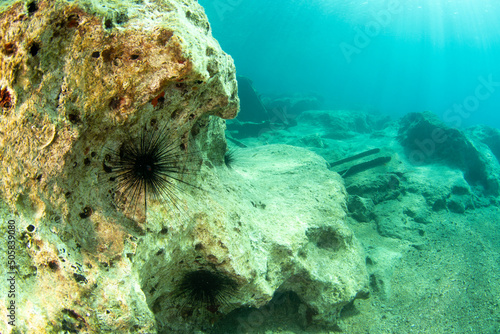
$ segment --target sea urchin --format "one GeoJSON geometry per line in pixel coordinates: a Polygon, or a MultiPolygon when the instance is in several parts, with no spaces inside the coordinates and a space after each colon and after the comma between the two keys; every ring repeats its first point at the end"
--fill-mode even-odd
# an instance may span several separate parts
{"type": "Polygon", "coordinates": [[[214,272],[204,269],[200,269],[198,270],[189,272],[184,275],[177,286],[177,296],[185,299],[193,306],[199,305],[204,306],[210,311],[215,312],[220,305],[227,304],[227,299],[233,295],[237,288],[237,283],[231,278],[218,272],[214,272]]]}
{"type": "Polygon", "coordinates": [[[228,150],[227,150],[224,156],[224,162],[227,168],[232,168],[233,164],[235,160],[235,154],[236,150],[234,149],[230,149],[228,150]]]}
{"type": "Polygon", "coordinates": [[[189,173],[182,162],[186,162],[187,153],[181,150],[179,140],[174,140],[167,135],[166,126],[159,130],[148,130],[144,127],[138,139],[134,140],[129,136],[121,145],[118,151],[111,151],[104,164],[104,170],[114,174],[113,179],[117,181],[118,185],[117,189],[122,199],[126,199],[131,204],[135,206],[140,198],[144,198],[145,214],[147,210],[147,203],[148,197],[158,200],[164,199],[177,208],[176,201],[178,197],[176,193],[179,189],[177,183],[192,185],[182,179],[183,174],[189,173]]]}

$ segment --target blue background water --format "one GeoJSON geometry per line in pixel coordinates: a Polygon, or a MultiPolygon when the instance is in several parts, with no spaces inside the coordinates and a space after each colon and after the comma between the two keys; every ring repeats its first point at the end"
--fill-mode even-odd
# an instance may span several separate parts
{"type": "Polygon", "coordinates": [[[223,49],[235,59],[238,74],[250,77],[259,93],[278,93],[312,92],[323,96],[325,108],[346,108],[386,113],[396,117],[415,111],[431,110],[451,126],[460,127],[481,123],[500,128],[500,19],[500,0],[388,0],[366,1],[336,0],[200,0],[209,18],[214,35],[219,41],[223,49]]]}

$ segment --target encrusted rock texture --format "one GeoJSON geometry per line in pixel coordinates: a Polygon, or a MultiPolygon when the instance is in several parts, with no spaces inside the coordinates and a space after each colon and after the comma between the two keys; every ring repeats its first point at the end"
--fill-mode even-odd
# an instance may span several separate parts
{"type": "MultiPolygon", "coordinates": [[[[367,278],[363,251],[350,229],[343,222],[346,216],[346,193],[339,175],[328,170],[325,160],[306,150],[283,145],[248,150],[238,166],[230,170],[223,163],[226,146],[223,120],[235,117],[239,109],[234,63],[213,38],[206,16],[196,1],[14,1],[0,4],[0,172],[2,217],[17,221],[17,320],[13,329],[2,316],[0,333],[50,333],[69,332],[92,333],[190,333],[208,328],[231,311],[241,307],[261,307],[270,301],[276,291],[293,291],[301,298],[304,324],[334,324],[342,307],[366,293],[367,278]],[[107,155],[118,150],[127,138],[138,139],[143,131],[167,131],[186,158],[186,174],[182,182],[172,182],[173,204],[151,198],[147,206],[117,203],[117,183],[106,170],[107,155]],[[178,290],[187,274],[202,269],[234,281],[223,302],[195,303],[178,290]]],[[[0,226],[3,246],[6,234],[6,223],[0,226]]],[[[0,312],[6,314],[6,300],[1,297],[0,312]]],[[[7,255],[2,252],[0,259],[5,264],[7,255]]],[[[2,279],[2,292],[7,283],[2,279]]]]}
{"type": "MultiPolygon", "coordinates": [[[[366,289],[368,281],[364,259],[364,251],[350,229],[344,222],[346,218],[346,193],[340,177],[335,173],[329,171],[324,160],[308,150],[286,145],[271,145],[241,151],[233,168],[202,168],[199,174],[207,193],[198,195],[189,205],[194,218],[188,225],[172,226],[167,236],[160,238],[150,233],[142,240],[151,245],[137,250],[134,265],[141,268],[139,276],[147,301],[161,323],[161,327],[172,331],[171,325],[179,320],[179,311],[188,321],[183,329],[188,332],[192,323],[196,323],[198,328],[205,328],[207,318],[213,324],[224,314],[241,307],[262,307],[270,301],[276,291],[294,291],[303,303],[300,316],[305,327],[312,325],[333,326],[341,309],[348,303],[358,297],[366,297],[366,289]],[[219,312],[212,313],[204,307],[196,308],[179,306],[179,301],[172,297],[176,292],[176,283],[185,273],[200,268],[213,268],[234,278],[239,286],[229,298],[227,305],[221,305],[219,312]]],[[[237,329],[243,333],[249,329],[258,330],[258,326],[249,319],[237,319],[237,329]]]]}

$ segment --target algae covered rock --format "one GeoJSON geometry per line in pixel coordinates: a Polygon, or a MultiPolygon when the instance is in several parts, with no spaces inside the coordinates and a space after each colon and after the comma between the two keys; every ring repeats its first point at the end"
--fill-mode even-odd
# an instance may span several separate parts
{"type": "MultiPolygon", "coordinates": [[[[15,226],[16,262],[10,269],[16,273],[16,330],[5,321],[0,322],[0,332],[46,333],[71,332],[189,333],[209,327],[231,311],[241,307],[260,307],[269,302],[277,291],[293,291],[304,303],[302,315],[312,323],[334,323],[341,309],[365,289],[367,281],[362,249],[345,223],[345,190],[338,175],[328,170],[325,161],[307,150],[278,145],[248,151],[231,171],[222,164],[226,147],[223,118],[235,117],[239,108],[233,61],[212,37],[206,16],[196,1],[68,1],[62,0],[10,1],[0,4],[0,143],[2,191],[0,211],[15,226]],[[140,186],[127,193],[130,183],[157,166],[157,162],[136,166],[157,140],[173,159],[171,167],[178,173],[151,196],[140,186]],[[119,177],[120,168],[133,174],[132,181],[119,177]]],[[[5,315],[11,300],[1,298],[0,309],[5,315]]],[[[6,224],[1,225],[2,238],[8,235],[6,224]]],[[[0,259],[6,263],[8,254],[2,251],[0,259]]],[[[8,290],[8,282],[3,280],[0,286],[8,290]]]]}
{"type": "MultiPolygon", "coordinates": [[[[123,209],[117,201],[117,185],[103,164],[108,154],[119,151],[126,138],[138,138],[137,133],[166,129],[181,152],[193,151],[190,133],[208,125],[208,115],[233,118],[238,110],[234,63],[212,37],[206,15],[196,1],[61,1],[3,1],[0,5],[0,140],[2,199],[6,203],[2,216],[16,221],[18,290],[17,329],[23,332],[52,333],[63,330],[88,332],[141,330],[150,333],[156,330],[154,316],[148,307],[126,256],[136,252],[138,236],[145,233],[144,212],[123,209]],[[49,290],[53,292],[48,299],[44,297],[49,290]]],[[[222,144],[219,139],[204,143],[209,149],[222,144]]]]}
{"type": "MultiPolygon", "coordinates": [[[[95,172],[105,153],[103,148],[115,146],[127,134],[136,133],[146,125],[168,121],[173,136],[186,143],[188,135],[196,122],[210,114],[230,119],[236,115],[238,106],[233,60],[222,51],[210,34],[208,23],[201,7],[195,2],[157,1],[139,5],[133,1],[120,3],[108,2],[39,1],[27,3],[13,1],[0,15],[1,73],[0,85],[2,93],[2,159],[9,168],[4,169],[1,177],[6,189],[4,196],[11,202],[22,201],[19,195],[39,198],[33,211],[41,210],[49,203],[58,207],[62,195],[77,189],[87,193],[89,197],[96,197],[93,188],[99,183],[95,172]],[[88,176],[93,178],[92,183],[85,182],[88,176]]],[[[71,208],[60,209],[71,214],[71,208]]]]}

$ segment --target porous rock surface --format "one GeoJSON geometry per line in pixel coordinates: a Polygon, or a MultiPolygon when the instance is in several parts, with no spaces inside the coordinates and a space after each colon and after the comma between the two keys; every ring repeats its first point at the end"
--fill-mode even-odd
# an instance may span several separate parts
{"type": "MultiPolygon", "coordinates": [[[[342,307],[357,297],[362,296],[368,283],[362,248],[350,229],[344,222],[346,215],[346,194],[339,176],[328,170],[323,159],[308,150],[285,145],[271,145],[258,148],[241,150],[233,168],[202,168],[199,174],[207,193],[192,195],[198,197],[188,205],[194,220],[188,225],[172,226],[166,238],[160,238],[155,234],[148,234],[143,240],[151,246],[138,250],[133,264],[142,269],[139,275],[146,299],[164,325],[168,327],[179,319],[178,302],[170,297],[175,291],[175,283],[184,272],[202,267],[214,268],[235,278],[240,286],[228,304],[219,309],[223,314],[240,307],[261,307],[270,301],[275,291],[294,291],[304,304],[302,315],[306,325],[316,324],[333,325],[342,307]]],[[[213,319],[218,316],[196,308],[188,319],[202,327],[206,317],[213,319]]],[[[253,324],[243,320],[238,326],[244,329],[253,324]]],[[[190,324],[184,324],[187,331],[190,324]]]]}
{"type": "MultiPolygon", "coordinates": [[[[1,215],[16,222],[17,319],[15,328],[7,325],[5,316],[0,323],[1,333],[55,333],[60,332],[109,333],[188,333],[207,327],[235,308],[266,305],[276,290],[294,291],[304,302],[303,316],[310,322],[334,322],[341,308],[363,292],[367,282],[363,252],[351,231],[343,222],[346,210],[344,188],[337,174],[327,170],[325,161],[307,150],[283,146],[271,146],[246,152],[239,165],[229,171],[223,164],[225,144],[223,118],[234,118],[238,109],[234,64],[211,36],[209,25],[201,7],[193,0],[131,1],[9,1],[0,4],[0,142],[2,197],[1,215]],[[185,176],[192,185],[179,192],[176,207],[151,200],[146,214],[139,205],[132,214],[114,202],[116,186],[103,167],[107,152],[120,146],[127,134],[135,139],[144,128],[153,131],[167,123],[170,136],[203,163],[187,167],[198,173],[185,176]],[[217,309],[191,304],[177,297],[178,283],[186,273],[203,268],[220,273],[234,280],[238,286],[217,309]]],[[[6,224],[1,223],[1,243],[5,244],[6,224]]],[[[0,312],[6,314],[7,300],[1,297],[0,312]]],[[[6,263],[6,253],[2,252],[0,260],[6,263]]],[[[0,285],[5,292],[7,283],[4,279],[0,285]]]]}

